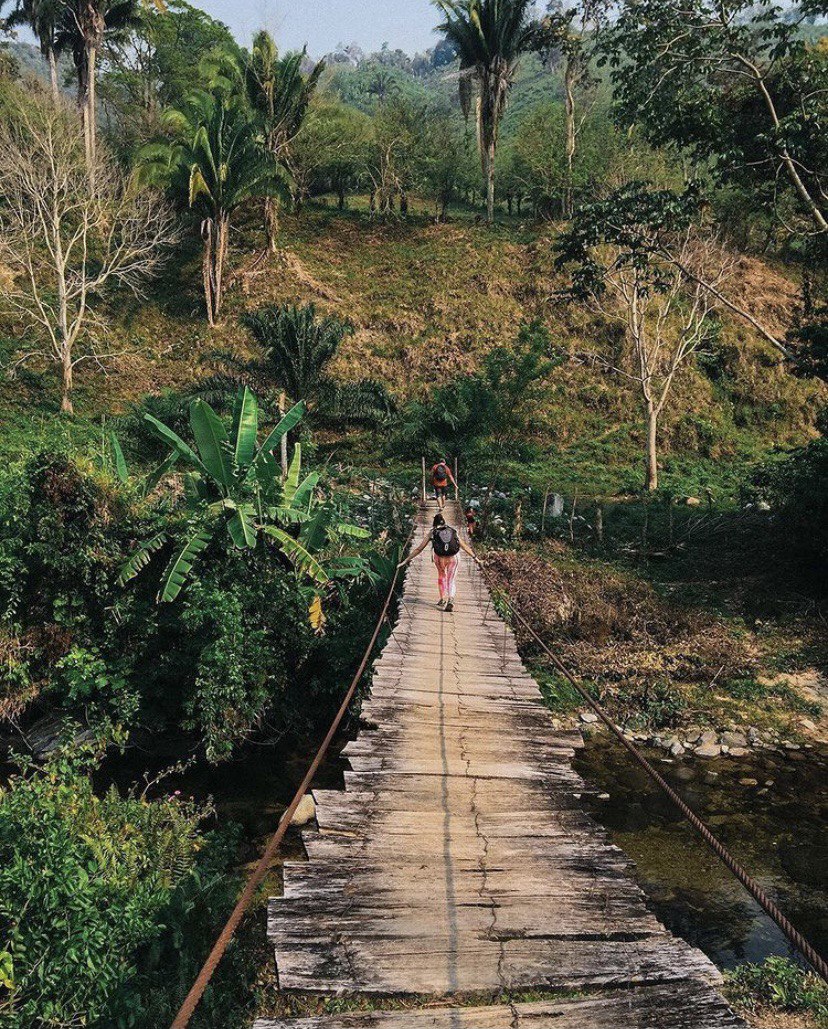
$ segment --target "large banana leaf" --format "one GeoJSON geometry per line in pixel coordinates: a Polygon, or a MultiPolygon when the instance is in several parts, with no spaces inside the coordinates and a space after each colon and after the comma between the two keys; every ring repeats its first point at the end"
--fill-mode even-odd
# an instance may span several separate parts
{"type": "Polygon", "coordinates": [[[180,455],[177,450],[173,450],[152,472],[147,475],[142,485],[144,496],[152,492],[166,474],[174,467],[178,460],[180,455]]]}
{"type": "Polygon", "coordinates": [[[172,602],[177,598],[188,578],[197,559],[210,543],[213,535],[213,529],[201,527],[189,536],[180,550],[174,554],[165,572],[159,596],[160,602],[172,602]]]}
{"type": "Polygon", "coordinates": [[[122,586],[131,580],[148,565],[153,554],[162,548],[168,538],[166,532],[160,532],[145,543],[125,562],[120,571],[118,578],[118,584],[122,586]]]}
{"type": "Polygon", "coordinates": [[[218,484],[226,488],[232,484],[233,470],[229,450],[229,441],[224,424],[209,405],[203,399],[195,399],[190,406],[190,422],[202,461],[208,472],[218,484]]]}
{"type": "Polygon", "coordinates": [[[251,463],[255,453],[258,425],[258,403],[252,392],[245,386],[237,402],[234,414],[233,433],[234,447],[233,458],[236,469],[240,471],[246,470],[251,463]]]}
{"type": "Polygon", "coordinates": [[[317,508],[311,519],[303,525],[301,532],[301,541],[308,551],[315,553],[319,552],[327,543],[329,530],[334,517],[334,512],[332,506],[326,504],[317,508]]]}
{"type": "Polygon", "coordinates": [[[291,562],[297,570],[313,579],[317,584],[322,585],[329,582],[329,576],[317,559],[299,542],[283,530],[275,526],[264,526],[263,531],[278,542],[281,550],[291,562]]]}
{"type": "Polygon", "coordinates": [[[145,414],[144,419],[156,435],[175,449],[178,454],[203,473],[208,474],[205,466],[195,451],[167,426],[149,414],[145,414]]]}
{"type": "Polygon", "coordinates": [[[283,487],[282,494],[282,505],[286,507],[293,507],[293,500],[298,488],[301,471],[302,450],[301,445],[297,443],[294,449],[294,452],[283,487]]]}
{"type": "Polygon", "coordinates": [[[306,411],[304,402],[300,401],[286,413],[266,438],[262,444],[247,475],[254,475],[261,479],[259,474],[260,462],[264,464],[278,442],[302,420],[306,411]]]}
{"type": "Polygon", "coordinates": [[[326,570],[331,578],[357,578],[366,574],[372,581],[376,576],[367,560],[357,556],[343,556],[332,559],[326,563],[326,570]]]}
{"type": "Polygon", "coordinates": [[[257,541],[257,531],[255,521],[255,510],[252,504],[241,504],[235,514],[227,521],[227,527],[235,546],[239,549],[255,549],[257,541]]]}
{"type": "Polygon", "coordinates": [[[110,436],[110,443],[113,455],[116,474],[121,483],[127,484],[129,480],[129,474],[127,464],[122,449],[115,433],[111,431],[110,436]]]}
{"type": "Polygon", "coordinates": [[[370,538],[370,532],[363,527],[348,523],[338,522],[332,526],[332,531],[335,535],[342,536],[353,539],[365,539],[370,538]]]}
{"type": "Polygon", "coordinates": [[[320,472],[311,472],[297,487],[291,500],[290,507],[295,510],[304,512],[308,511],[313,492],[320,479],[320,472]]]}

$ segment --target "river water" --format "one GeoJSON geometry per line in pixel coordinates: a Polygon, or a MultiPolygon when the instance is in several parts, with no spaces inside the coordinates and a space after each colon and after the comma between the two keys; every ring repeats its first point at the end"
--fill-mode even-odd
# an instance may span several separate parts
{"type": "MultiPolygon", "coordinates": [[[[686,823],[676,809],[617,742],[595,735],[576,759],[576,768],[594,790],[583,798],[593,816],[607,828],[613,841],[637,863],[638,878],[659,917],[671,930],[702,949],[723,969],[745,961],[760,961],[771,955],[794,956],[786,939],[719,860],[686,823]]],[[[783,756],[762,752],[746,759],[686,760],[664,761],[662,753],[650,755],[665,778],[702,818],[743,866],[821,953],[828,953],[828,751],[806,750],[783,756]]]]}

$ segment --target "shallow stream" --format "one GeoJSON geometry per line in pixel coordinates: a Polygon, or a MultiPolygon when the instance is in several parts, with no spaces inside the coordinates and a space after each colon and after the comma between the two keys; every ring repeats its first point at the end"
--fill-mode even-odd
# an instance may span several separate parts
{"type": "MultiPolygon", "coordinates": [[[[828,753],[809,749],[785,756],[761,752],[745,759],[675,760],[668,764],[660,754],[654,757],[660,772],[707,823],[728,849],[823,955],[828,952],[828,753]]],[[[794,956],[784,936],[682,818],[676,809],[616,742],[594,735],[576,759],[577,770],[594,790],[583,801],[613,839],[637,864],[639,879],[661,920],[674,932],[702,948],[721,968],[747,961],[760,961],[772,954],[794,956]]]]}

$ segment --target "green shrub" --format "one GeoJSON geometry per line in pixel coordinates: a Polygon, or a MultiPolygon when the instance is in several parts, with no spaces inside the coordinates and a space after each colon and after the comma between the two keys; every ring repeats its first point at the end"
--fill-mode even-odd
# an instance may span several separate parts
{"type": "Polygon", "coordinates": [[[745,964],[725,973],[728,993],[734,1004],[751,1012],[761,1007],[768,1007],[778,1011],[807,1013],[814,1017],[820,1025],[828,1025],[828,985],[813,973],[807,972],[789,959],[774,956],[769,958],[762,964],[745,964]]]}
{"type": "Polygon", "coordinates": [[[93,790],[89,755],[58,754],[42,770],[26,765],[0,792],[0,988],[0,1010],[9,1029],[28,1029],[35,1025],[62,1027],[92,1024],[135,1024],[126,1020],[140,1005],[129,995],[139,968],[139,952],[163,935],[166,913],[176,893],[186,892],[204,841],[198,827],[206,812],[175,797],[150,802],[139,796],[120,797],[113,787],[101,798],[93,790]]]}
{"type": "Polygon", "coordinates": [[[768,500],[775,511],[785,535],[787,554],[801,566],[802,571],[823,589],[828,581],[828,438],[820,438],[803,447],[794,450],[786,459],[766,464],[756,477],[757,494],[768,500]]]}

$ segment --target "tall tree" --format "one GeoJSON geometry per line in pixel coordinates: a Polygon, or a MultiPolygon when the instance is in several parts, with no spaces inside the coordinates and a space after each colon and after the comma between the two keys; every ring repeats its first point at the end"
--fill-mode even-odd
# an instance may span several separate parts
{"type": "MultiPolygon", "coordinates": [[[[10,14],[2,23],[3,27],[11,29],[21,26],[27,26],[37,38],[41,53],[48,64],[53,98],[57,101],[60,95],[57,67],[57,59],[59,52],[59,30],[65,11],[63,0],[13,0],[13,8],[10,14]]],[[[4,4],[0,1],[0,10],[4,4]]]]}
{"type": "Polygon", "coordinates": [[[118,286],[138,293],[144,280],[158,268],[166,248],[176,239],[172,212],[160,196],[142,189],[112,161],[101,156],[91,185],[80,124],[66,106],[27,97],[11,107],[5,105],[0,126],[0,191],[4,199],[0,223],[0,258],[15,276],[3,302],[28,323],[34,340],[31,350],[15,359],[18,365],[30,359],[57,363],[62,377],[62,412],[72,414],[74,369],[83,361],[100,363],[112,353],[104,343],[106,323],[101,304],[118,286]]]}
{"type": "Polygon", "coordinates": [[[610,320],[623,324],[626,346],[617,354],[592,353],[588,356],[635,385],[642,403],[645,426],[645,488],[651,492],[659,486],[658,455],[659,422],[668,404],[675,399],[680,370],[703,347],[711,332],[711,314],[724,300],[722,288],[732,264],[722,246],[696,225],[697,209],[693,193],[678,194],[647,189],[642,183],[630,183],[601,200],[580,206],[567,231],[556,242],[559,266],[573,266],[572,293],[577,298],[588,302],[610,320]]]}
{"type": "Polygon", "coordinates": [[[596,95],[597,78],[590,69],[596,45],[612,4],[612,0],[580,0],[574,8],[564,10],[561,0],[550,0],[547,6],[547,13],[538,26],[536,44],[548,63],[562,61],[565,113],[565,161],[567,173],[567,182],[563,198],[563,212],[565,217],[571,217],[573,208],[574,165],[580,135],[596,95]]]}
{"type": "Polygon", "coordinates": [[[628,123],[640,125],[655,145],[674,144],[721,179],[742,184],[750,196],[761,183],[779,213],[784,213],[783,196],[803,217],[793,231],[828,233],[828,149],[823,123],[828,115],[828,58],[820,47],[810,45],[801,25],[804,19],[828,13],[826,0],[810,0],[791,6],[763,0],[624,0],[617,23],[606,36],[606,52],[612,67],[619,110],[628,123]]]}
{"type": "Polygon", "coordinates": [[[93,172],[97,161],[97,88],[98,62],[103,45],[108,36],[124,32],[137,23],[141,0],[62,0],[64,9],[63,26],[59,39],[62,47],[72,52],[76,70],[78,89],[78,104],[82,115],[87,159],[90,168],[93,172]]]}
{"type": "Polygon", "coordinates": [[[477,136],[482,166],[489,224],[494,222],[496,156],[500,127],[520,57],[532,48],[536,29],[531,14],[534,4],[533,0],[433,0],[446,17],[439,28],[456,49],[460,60],[460,94],[464,112],[468,117],[473,100],[476,107],[477,136]]]}
{"type": "MultiPolygon", "coordinates": [[[[317,62],[307,74],[302,68],[308,58],[305,50],[280,56],[276,44],[268,32],[261,31],[256,34],[251,51],[243,72],[246,93],[251,106],[260,119],[267,146],[274,159],[291,171],[291,146],[300,131],[324,67],[324,62],[317,62]]],[[[266,221],[269,245],[272,251],[276,250],[278,230],[278,202],[276,197],[269,197],[266,202],[266,221]]]]}
{"type": "Polygon", "coordinates": [[[143,150],[144,177],[152,182],[167,184],[201,216],[201,233],[203,241],[203,282],[208,319],[211,326],[215,325],[221,310],[224,285],[224,274],[232,216],[239,206],[251,199],[285,195],[285,173],[261,143],[258,125],[248,110],[222,90],[196,92],[191,96],[183,110],[170,113],[170,123],[177,131],[177,140],[148,146],[143,150]]]}

